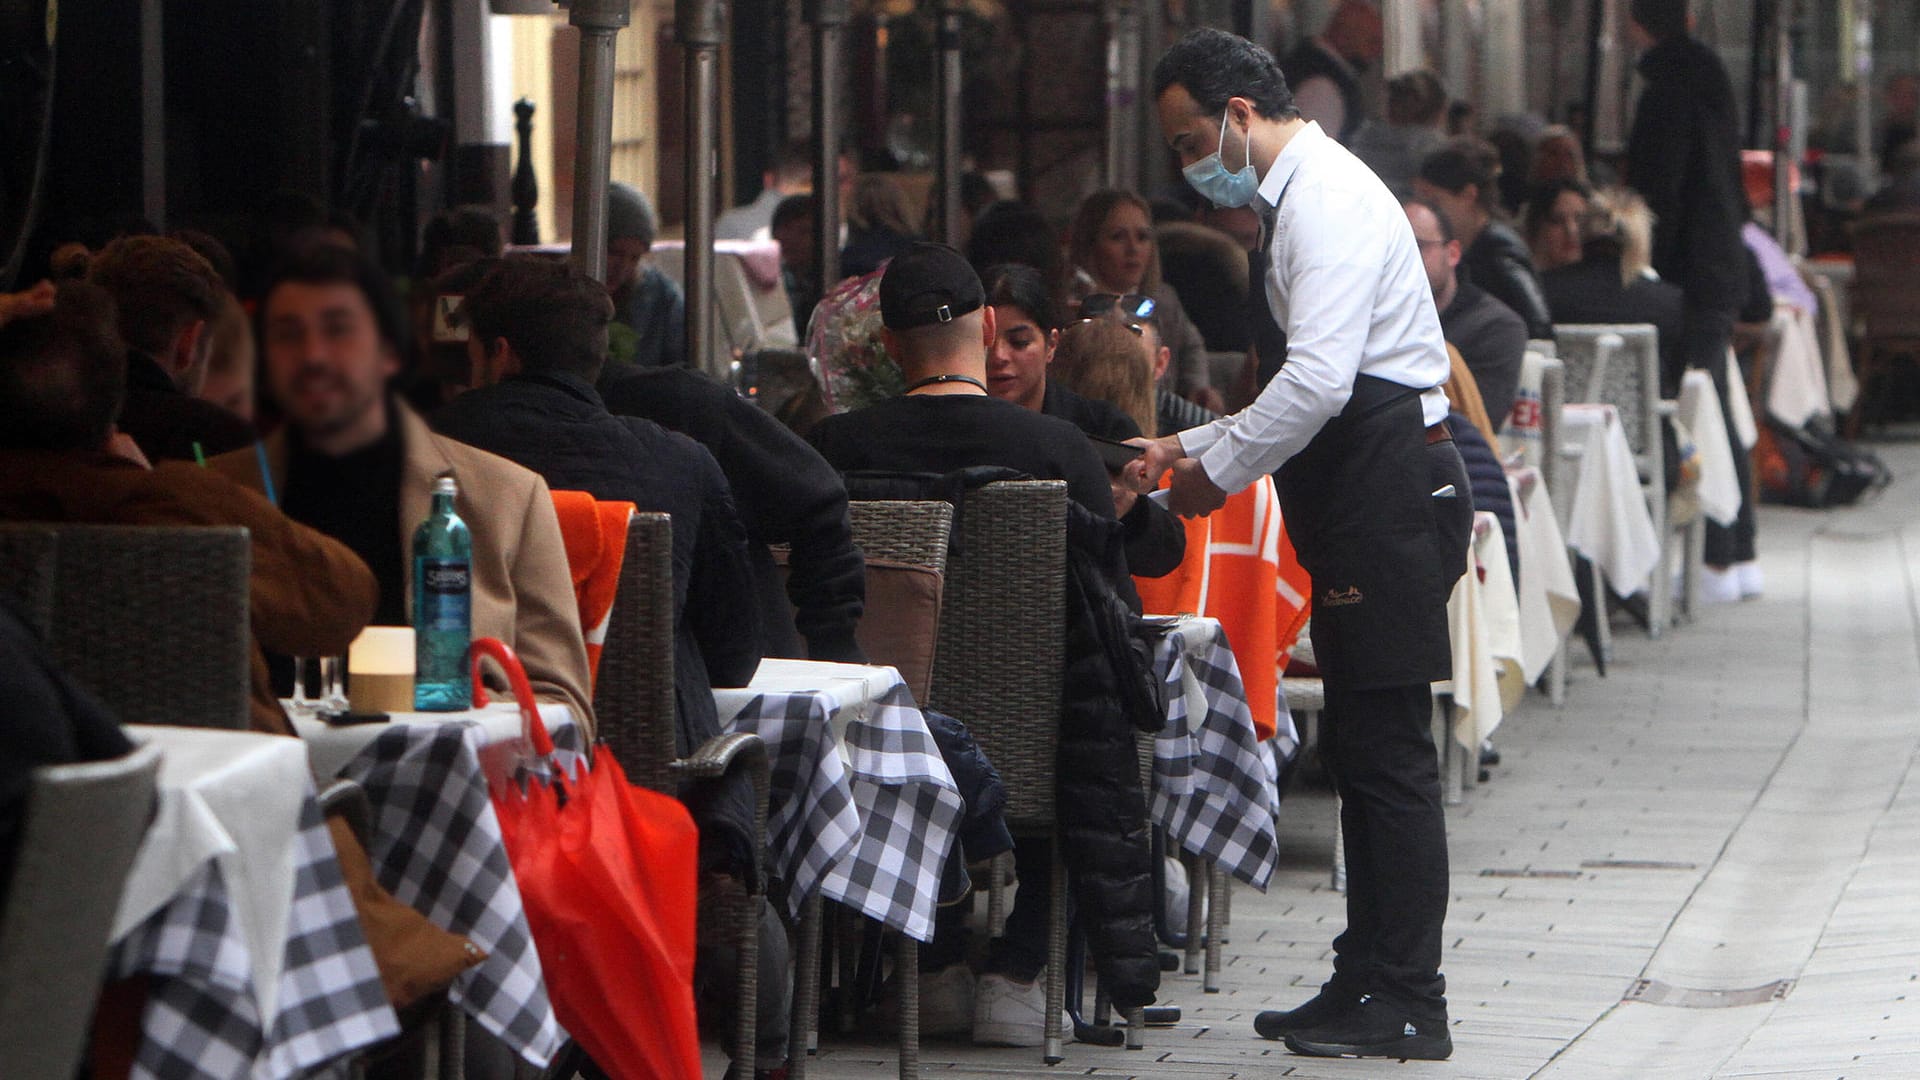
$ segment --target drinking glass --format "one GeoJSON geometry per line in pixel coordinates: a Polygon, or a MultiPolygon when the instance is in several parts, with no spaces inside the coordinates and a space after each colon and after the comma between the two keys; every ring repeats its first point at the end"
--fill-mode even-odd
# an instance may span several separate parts
{"type": "Polygon", "coordinates": [[[322,687],[318,708],[322,714],[336,715],[349,713],[351,709],[345,686],[347,661],[344,656],[321,657],[320,664],[322,687]]]}

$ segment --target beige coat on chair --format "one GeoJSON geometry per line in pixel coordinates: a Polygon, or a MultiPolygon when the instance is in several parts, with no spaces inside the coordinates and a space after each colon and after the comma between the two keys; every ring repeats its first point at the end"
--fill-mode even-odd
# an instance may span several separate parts
{"type": "MultiPolygon", "coordinates": [[[[400,424],[405,454],[398,523],[403,551],[410,550],[413,531],[429,514],[433,480],[450,472],[460,484],[455,509],[471,531],[473,545],[471,623],[473,637],[497,637],[518,652],[538,697],[568,704],[590,738],[593,729],[587,660],[565,548],[545,481],[540,476],[501,457],[435,434],[410,407],[395,401],[393,419],[400,424]]],[[[208,466],[255,490],[263,490],[256,451],[250,448],[212,458],[208,466]]],[[[283,430],[265,440],[276,492],[285,490],[287,463],[286,435],[283,430]]],[[[411,560],[405,560],[409,613],[413,588],[411,560]]]]}

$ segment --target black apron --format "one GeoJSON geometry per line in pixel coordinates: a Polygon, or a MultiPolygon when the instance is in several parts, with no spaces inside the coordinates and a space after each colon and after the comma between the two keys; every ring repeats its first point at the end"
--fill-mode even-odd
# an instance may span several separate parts
{"type": "MultiPolygon", "coordinates": [[[[1452,441],[1428,444],[1420,391],[1362,373],[1345,408],[1275,474],[1284,521],[1299,560],[1312,578],[1312,641],[1321,674],[1349,690],[1370,690],[1451,679],[1452,659],[1446,604],[1465,565],[1473,515],[1468,477],[1452,441]],[[1452,496],[1434,496],[1451,484],[1452,496]]],[[[1262,384],[1285,363],[1286,338],[1267,305],[1264,282],[1269,262],[1265,244],[1252,258],[1250,337],[1259,353],[1262,384]]]]}

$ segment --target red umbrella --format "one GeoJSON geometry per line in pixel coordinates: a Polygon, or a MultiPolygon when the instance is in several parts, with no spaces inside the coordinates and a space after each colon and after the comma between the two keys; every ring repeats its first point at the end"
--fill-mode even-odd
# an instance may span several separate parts
{"type": "Polygon", "coordinates": [[[611,752],[603,745],[569,777],[552,759],[554,746],[541,721],[522,665],[509,647],[491,638],[472,642],[474,704],[485,705],[480,662],[490,655],[506,670],[535,756],[549,764],[548,775],[491,784],[490,791],[558,1020],[603,1071],[617,1078],[699,1078],[701,1070],[693,991],[697,871],[697,828],[678,799],[631,785],[611,752]]]}

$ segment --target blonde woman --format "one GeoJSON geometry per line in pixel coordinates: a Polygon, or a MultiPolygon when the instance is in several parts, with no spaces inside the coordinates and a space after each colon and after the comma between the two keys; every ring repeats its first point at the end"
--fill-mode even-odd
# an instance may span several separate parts
{"type": "Polygon", "coordinates": [[[1083,200],[1069,231],[1069,258],[1075,270],[1075,298],[1097,295],[1116,297],[1140,317],[1155,317],[1172,354],[1173,387],[1181,396],[1219,412],[1224,407],[1218,392],[1211,386],[1205,342],[1185,312],[1176,293],[1161,278],[1158,248],[1149,205],[1137,193],[1111,189],[1096,192],[1083,200]],[[1140,297],[1153,301],[1150,311],[1138,312],[1140,297]]]}
{"type": "Polygon", "coordinates": [[[1543,273],[1542,287],[1555,323],[1650,323],[1658,328],[1662,363],[1663,396],[1671,397],[1677,390],[1682,367],[1678,351],[1683,327],[1683,301],[1680,289],[1659,280],[1650,268],[1651,216],[1642,197],[1625,188],[1610,188],[1594,194],[1579,211],[1582,241],[1580,261],[1543,273]]]}

